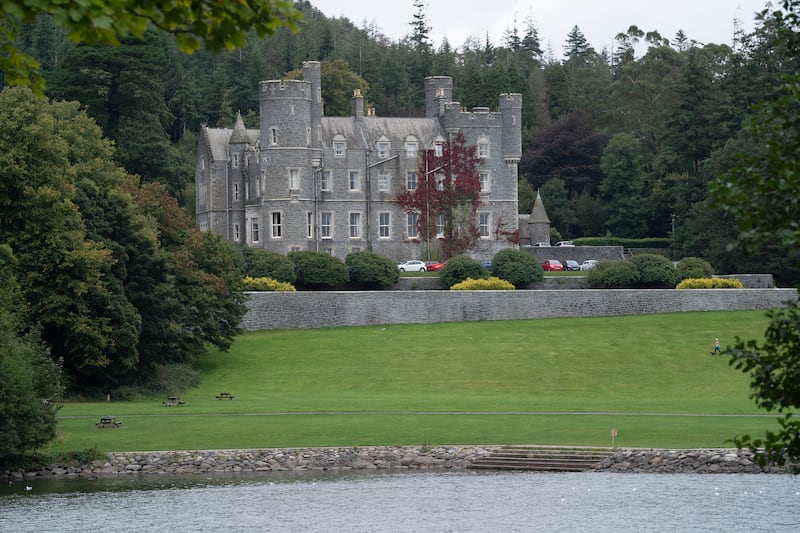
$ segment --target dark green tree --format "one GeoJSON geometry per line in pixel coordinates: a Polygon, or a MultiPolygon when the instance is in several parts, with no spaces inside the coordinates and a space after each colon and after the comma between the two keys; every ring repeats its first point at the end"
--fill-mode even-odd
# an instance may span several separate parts
{"type": "Polygon", "coordinates": [[[631,134],[621,133],[612,137],[602,156],[601,165],[604,177],[599,187],[599,191],[607,202],[608,210],[608,228],[615,236],[632,237],[645,237],[647,230],[647,222],[646,213],[647,195],[644,170],[642,166],[642,152],[640,144],[631,134]]]}

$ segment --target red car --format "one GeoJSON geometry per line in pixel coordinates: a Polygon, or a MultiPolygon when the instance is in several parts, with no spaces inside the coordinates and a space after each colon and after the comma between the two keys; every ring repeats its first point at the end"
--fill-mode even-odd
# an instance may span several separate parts
{"type": "Polygon", "coordinates": [[[542,269],[545,271],[563,271],[564,267],[562,263],[557,260],[550,259],[545,261],[542,265],[542,269]]]}
{"type": "Polygon", "coordinates": [[[433,271],[437,271],[442,268],[444,264],[437,261],[425,261],[425,263],[426,271],[430,272],[433,271]]]}

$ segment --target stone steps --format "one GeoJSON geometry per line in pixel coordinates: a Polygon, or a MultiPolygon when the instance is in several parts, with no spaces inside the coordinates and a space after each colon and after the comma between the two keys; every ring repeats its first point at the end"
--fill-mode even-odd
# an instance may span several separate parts
{"type": "Polygon", "coordinates": [[[496,470],[513,470],[575,472],[585,471],[594,468],[598,463],[615,454],[615,450],[608,448],[577,448],[518,446],[506,446],[493,452],[487,456],[476,459],[468,468],[473,469],[496,470]]]}

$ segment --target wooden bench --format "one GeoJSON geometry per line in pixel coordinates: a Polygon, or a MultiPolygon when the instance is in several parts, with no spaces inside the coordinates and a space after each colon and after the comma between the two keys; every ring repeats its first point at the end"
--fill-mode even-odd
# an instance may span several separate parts
{"type": "Polygon", "coordinates": [[[185,405],[186,402],[182,400],[178,397],[168,397],[168,399],[161,403],[165,406],[181,406],[185,405]]]}
{"type": "Polygon", "coordinates": [[[96,427],[100,429],[107,428],[118,428],[123,422],[116,420],[114,416],[104,416],[100,418],[100,422],[96,423],[96,427]]]}
{"type": "Polygon", "coordinates": [[[224,399],[233,400],[234,398],[235,397],[228,392],[220,392],[216,397],[216,399],[220,400],[224,399]]]}

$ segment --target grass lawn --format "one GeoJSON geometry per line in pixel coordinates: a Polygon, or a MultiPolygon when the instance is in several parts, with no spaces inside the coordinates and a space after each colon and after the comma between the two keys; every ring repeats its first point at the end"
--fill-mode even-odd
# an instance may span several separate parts
{"type": "Polygon", "coordinates": [[[762,311],[685,313],[601,318],[579,318],[414,325],[397,325],[251,332],[240,336],[228,353],[214,353],[201,361],[203,385],[182,395],[187,404],[182,407],[163,407],[160,399],[126,402],[67,403],[60,412],[60,437],[51,447],[52,452],[96,447],[104,451],[317,446],[447,444],[523,444],[610,445],[610,428],[618,429],[617,445],[644,447],[688,447],[727,446],[726,439],[741,433],[759,434],[775,425],[775,416],[762,417],[751,399],[747,376],[729,366],[726,358],[709,355],[715,337],[732,344],[735,336],[760,339],[768,321],[762,311]],[[104,414],[113,414],[124,421],[121,429],[95,430],[94,423],[104,414]],[[221,390],[236,395],[232,401],[214,399],[221,390]]]}

